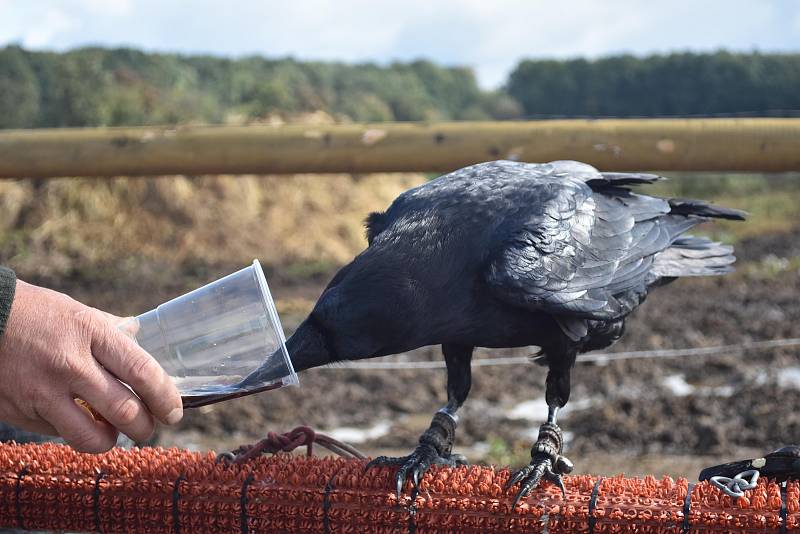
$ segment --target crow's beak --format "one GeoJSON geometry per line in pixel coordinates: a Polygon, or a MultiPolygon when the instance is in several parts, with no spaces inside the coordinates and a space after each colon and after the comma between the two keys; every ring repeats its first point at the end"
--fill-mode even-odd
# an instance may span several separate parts
{"type": "MultiPolygon", "coordinates": [[[[293,368],[297,372],[327,364],[332,361],[322,332],[311,320],[306,319],[286,342],[287,349],[293,368]]],[[[237,386],[244,388],[252,388],[281,378],[289,375],[289,371],[282,356],[277,354],[242,380],[237,386]]]]}
{"type": "Polygon", "coordinates": [[[262,365],[234,386],[243,389],[253,389],[286,377],[291,374],[282,354],[278,351],[262,365]]]}

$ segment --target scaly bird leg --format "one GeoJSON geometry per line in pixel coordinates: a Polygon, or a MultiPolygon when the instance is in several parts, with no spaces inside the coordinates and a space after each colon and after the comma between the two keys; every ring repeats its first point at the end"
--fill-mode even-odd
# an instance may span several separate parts
{"type": "Polygon", "coordinates": [[[396,476],[396,490],[399,499],[404,482],[409,475],[415,488],[419,489],[419,482],[431,465],[445,465],[454,466],[467,464],[466,458],[462,455],[452,453],[458,417],[456,413],[467,397],[471,383],[471,374],[470,363],[473,348],[448,344],[442,346],[447,366],[448,379],[447,383],[448,403],[435,414],[429,427],[419,438],[419,445],[410,455],[403,457],[392,457],[380,456],[368,463],[365,469],[380,466],[399,466],[396,476]]]}
{"type": "Polygon", "coordinates": [[[531,461],[529,465],[515,472],[506,484],[506,489],[518,483],[522,483],[512,505],[512,509],[515,508],[520,499],[525,496],[544,479],[557,485],[562,490],[562,496],[566,496],[565,488],[562,479],[562,475],[570,473],[573,469],[573,464],[568,458],[562,455],[563,443],[563,432],[556,423],[557,414],[559,407],[551,405],[549,409],[548,421],[540,426],[537,440],[531,450],[531,461]]]}
{"type": "Polygon", "coordinates": [[[548,419],[539,429],[538,439],[531,449],[531,463],[514,473],[506,484],[506,489],[518,483],[522,484],[512,504],[513,510],[521,498],[525,496],[544,479],[557,485],[561,489],[562,497],[567,496],[561,475],[571,473],[573,466],[572,462],[561,454],[563,449],[563,434],[556,422],[559,409],[567,403],[570,393],[570,371],[575,359],[576,353],[572,351],[555,351],[547,353],[548,363],[550,367],[546,382],[546,399],[548,406],[548,419]],[[559,355],[555,359],[550,356],[559,355]]]}

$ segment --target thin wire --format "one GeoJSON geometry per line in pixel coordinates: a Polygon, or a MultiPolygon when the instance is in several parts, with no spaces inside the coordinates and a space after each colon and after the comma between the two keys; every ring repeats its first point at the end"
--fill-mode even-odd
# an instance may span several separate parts
{"type": "MultiPolygon", "coordinates": [[[[579,356],[577,362],[598,362],[602,363],[610,361],[643,358],[662,358],[711,355],[729,352],[741,352],[749,350],[766,349],[800,346],[800,338],[786,338],[746,342],[734,345],[725,345],[706,347],[618,352],[614,353],[592,353],[579,356]]],[[[434,361],[354,362],[342,362],[334,366],[325,367],[325,369],[353,369],[376,370],[413,369],[435,369],[446,368],[445,362],[440,360],[434,361]]],[[[531,363],[531,356],[519,356],[517,357],[505,357],[478,359],[472,361],[472,367],[514,365],[531,363]]]]}

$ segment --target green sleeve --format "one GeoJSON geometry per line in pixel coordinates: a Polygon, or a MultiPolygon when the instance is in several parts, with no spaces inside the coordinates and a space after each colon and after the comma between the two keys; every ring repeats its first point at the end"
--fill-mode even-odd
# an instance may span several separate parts
{"type": "Polygon", "coordinates": [[[4,333],[6,325],[11,309],[15,293],[16,281],[16,276],[13,270],[0,266],[0,337],[4,333]]]}

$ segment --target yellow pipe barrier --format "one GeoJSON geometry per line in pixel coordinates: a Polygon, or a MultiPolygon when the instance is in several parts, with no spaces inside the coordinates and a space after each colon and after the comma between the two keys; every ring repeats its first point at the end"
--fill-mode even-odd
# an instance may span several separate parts
{"type": "Polygon", "coordinates": [[[717,171],[747,171],[776,172],[800,170],[800,119],[665,119],[569,120],[502,122],[385,123],[368,124],[255,126],[200,126],[18,130],[0,131],[0,178],[38,177],[197,174],[364,173],[373,172],[448,171],[481,161],[507,159],[536,162],[564,159],[580,160],[606,170],[717,171]]]}

